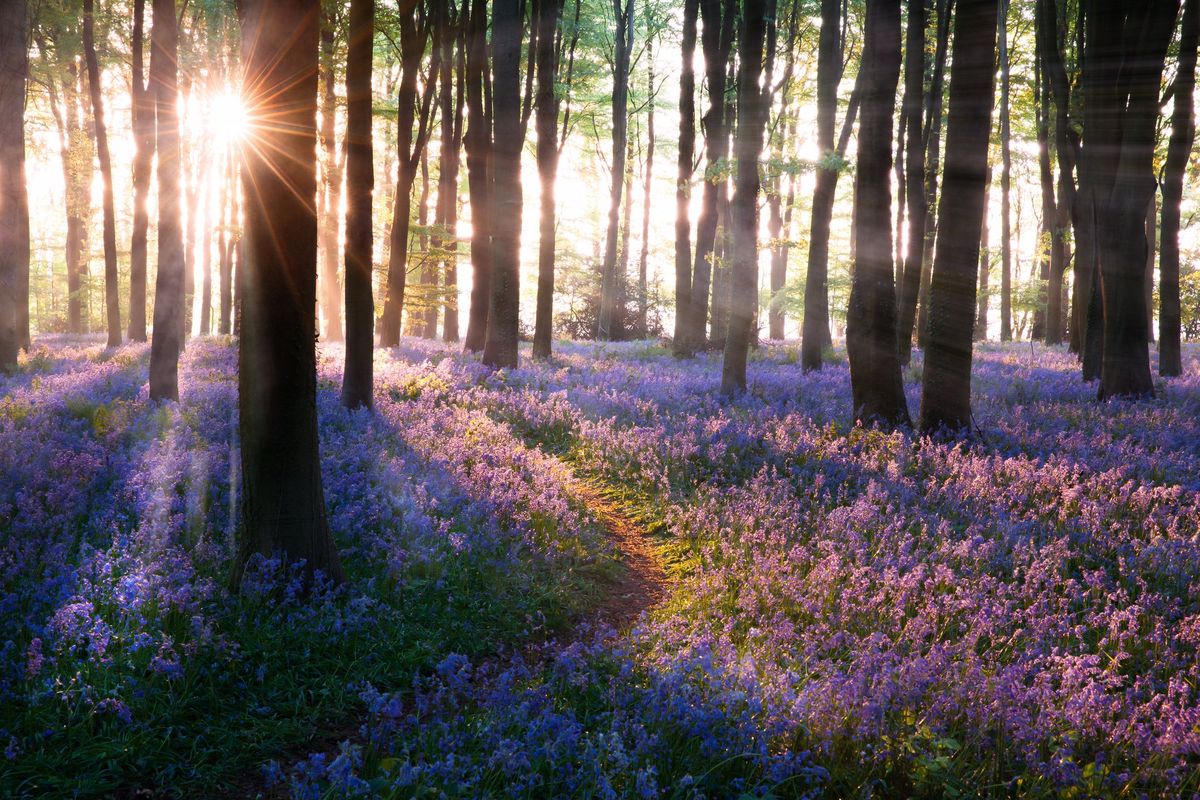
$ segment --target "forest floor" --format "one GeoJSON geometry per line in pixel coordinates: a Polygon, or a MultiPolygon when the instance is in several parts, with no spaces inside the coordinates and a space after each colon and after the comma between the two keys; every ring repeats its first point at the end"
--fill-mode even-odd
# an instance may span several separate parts
{"type": "MultiPolygon", "coordinates": [[[[193,339],[181,363],[181,402],[157,408],[145,402],[147,348],[45,336],[0,391],[0,794],[5,796],[604,797],[1184,796],[1200,785],[1200,507],[1200,350],[1187,346],[1185,377],[1160,383],[1154,401],[1098,403],[1063,349],[984,345],[977,352],[972,398],[984,438],[961,444],[851,426],[848,371],[840,355],[820,373],[803,373],[791,343],[754,352],[747,395],[732,403],[719,396],[719,357],[677,361],[654,343],[560,344],[553,361],[492,373],[451,347],[413,340],[377,355],[376,412],[348,414],[337,405],[341,349],[321,348],[318,405],[327,509],[349,581],[300,598],[295,576],[270,559],[255,564],[240,595],[227,591],[236,503],[236,354],[228,339],[193,339]]],[[[916,408],[920,357],[904,372],[910,407],[916,408]]]]}

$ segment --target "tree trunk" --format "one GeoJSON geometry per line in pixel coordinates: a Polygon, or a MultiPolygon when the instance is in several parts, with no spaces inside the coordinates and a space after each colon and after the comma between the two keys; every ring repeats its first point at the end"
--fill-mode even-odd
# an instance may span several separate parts
{"type": "Polygon", "coordinates": [[[373,399],[373,347],[374,303],[372,289],[372,252],[373,248],[372,193],[374,187],[371,77],[375,14],[375,0],[352,0],[349,15],[349,31],[346,73],[347,98],[346,157],[347,180],[346,199],[345,274],[344,278],[346,353],[341,400],[346,409],[371,408],[373,399]]]}
{"type": "Polygon", "coordinates": [[[992,176],[992,167],[988,163],[983,194],[983,207],[980,242],[977,312],[974,331],[974,341],[986,341],[988,334],[989,291],[990,273],[989,229],[988,220],[988,214],[992,176]]]}
{"type": "Polygon", "coordinates": [[[901,61],[899,0],[867,0],[862,72],[863,82],[855,194],[858,245],[852,278],[846,336],[855,419],[862,424],[907,425],[909,420],[896,346],[897,320],[892,256],[891,201],[892,117],[901,61]]]}
{"type": "Polygon", "coordinates": [[[420,230],[419,241],[421,257],[421,296],[418,300],[423,300],[425,308],[412,316],[421,320],[413,325],[422,338],[433,339],[437,337],[438,304],[438,261],[430,255],[428,232],[429,226],[428,212],[429,206],[430,184],[428,162],[428,150],[421,153],[420,163],[421,185],[418,203],[418,226],[420,230]]]}
{"type": "Polygon", "coordinates": [[[315,316],[317,271],[316,122],[320,4],[317,0],[243,0],[240,6],[244,67],[254,146],[244,148],[244,182],[246,205],[246,268],[239,349],[239,397],[243,508],[235,586],[252,555],[282,556],[289,562],[301,562],[310,581],[317,570],[336,583],[345,579],[326,519],[319,458],[316,405],[315,316]]]}
{"type": "Polygon", "coordinates": [[[228,335],[230,331],[232,304],[232,278],[234,243],[233,229],[237,222],[236,207],[236,181],[235,155],[232,150],[227,157],[225,182],[221,210],[221,229],[218,248],[219,256],[219,311],[217,331],[221,335],[228,335]]]}
{"type": "Polygon", "coordinates": [[[1009,0],[1000,0],[999,51],[1001,90],[1000,97],[1000,129],[1002,169],[1001,176],[1001,293],[1000,304],[1001,326],[1000,338],[1002,342],[1012,341],[1012,289],[1011,164],[1010,59],[1007,43],[1008,15],[1009,0]]]}
{"type": "Polygon", "coordinates": [[[149,374],[151,400],[178,399],[178,358],[182,349],[184,308],[184,265],[180,200],[180,137],[177,70],[178,34],[175,0],[154,0],[150,84],[155,97],[158,163],[158,260],[154,308],[154,321],[149,374]]]}
{"type": "Polygon", "coordinates": [[[130,304],[128,338],[133,341],[143,342],[147,340],[146,317],[147,266],[147,243],[149,222],[148,197],[153,170],[153,158],[155,146],[155,112],[153,95],[146,85],[143,66],[145,0],[135,0],[132,48],[132,87],[133,136],[136,149],[132,162],[134,203],[130,259],[130,304]]]}
{"type": "MultiPolygon", "coordinates": [[[[927,434],[940,430],[961,431],[971,424],[970,392],[977,272],[987,175],[988,147],[990,139],[998,5],[1005,6],[1006,0],[959,0],[955,15],[954,50],[951,71],[944,182],[938,213],[939,224],[930,293],[929,325],[923,376],[920,427],[927,434]]],[[[1002,88],[1002,113],[1006,97],[1002,88]]],[[[1001,26],[1005,15],[1001,9],[1001,26]]]]}
{"type": "Polygon", "coordinates": [[[1164,378],[1182,375],[1182,362],[1180,349],[1181,319],[1179,280],[1180,266],[1179,238],[1184,177],[1195,136],[1194,92],[1198,34],[1200,34],[1200,3],[1196,0],[1185,0],[1181,30],[1179,60],[1173,94],[1173,109],[1171,121],[1171,134],[1163,177],[1160,260],[1159,372],[1164,378]]]}
{"type": "Polygon", "coordinates": [[[597,338],[604,340],[614,338],[620,333],[614,327],[620,290],[619,283],[624,281],[624,275],[618,275],[618,244],[623,190],[627,179],[626,168],[628,140],[628,107],[629,73],[633,42],[634,0],[612,0],[615,22],[613,73],[613,88],[611,104],[613,157],[611,166],[610,201],[604,258],[601,267],[601,292],[597,338]]]}
{"type": "Polygon", "coordinates": [[[656,95],[653,53],[653,38],[647,40],[646,49],[646,57],[648,62],[647,145],[644,163],[642,225],[641,236],[642,240],[638,274],[638,314],[636,335],[640,338],[648,337],[648,267],[653,167],[656,143],[655,138],[655,103],[656,95]]]}
{"type": "Polygon", "coordinates": [[[906,204],[908,211],[908,234],[903,273],[899,296],[899,313],[897,343],[900,362],[906,365],[911,358],[912,340],[923,269],[925,232],[928,203],[926,196],[925,153],[922,119],[922,101],[926,68],[925,47],[925,31],[929,0],[908,0],[908,18],[906,32],[905,78],[902,111],[906,118],[906,204]]]}
{"type": "Polygon", "coordinates": [[[16,368],[19,350],[28,336],[21,326],[28,321],[28,292],[30,245],[28,202],[25,169],[24,116],[28,75],[28,51],[26,43],[27,6],[23,0],[0,4],[0,372],[8,372],[16,368]]]}
{"type": "Polygon", "coordinates": [[[677,357],[685,357],[691,353],[689,319],[692,306],[692,255],[690,209],[695,155],[695,76],[693,64],[697,34],[697,22],[700,0],[684,0],[679,111],[679,145],[677,163],[676,206],[674,255],[675,259],[675,318],[673,334],[673,354],[677,357]]]}
{"type": "Polygon", "coordinates": [[[467,129],[464,142],[468,172],[468,185],[472,228],[471,255],[473,279],[467,331],[463,347],[469,352],[478,352],[483,349],[487,331],[492,271],[490,194],[492,163],[492,111],[488,96],[487,75],[488,55],[487,32],[488,25],[486,0],[473,0],[466,35],[468,45],[466,89],[467,113],[467,129]]]}
{"type": "Polygon", "coordinates": [[[320,230],[321,267],[319,280],[320,288],[320,309],[324,323],[324,340],[336,342],[342,340],[341,299],[338,283],[338,251],[342,177],[336,144],[336,76],[334,42],[334,21],[326,14],[322,24],[321,37],[321,64],[323,91],[320,135],[323,152],[322,189],[324,200],[323,218],[320,230]]]}
{"type": "Polygon", "coordinates": [[[487,331],[482,357],[483,363],[494,368],[515,367],[518,361],[519,308],[519,261],[522,200],[520,173],[520,159],[523,141],[521,134],[521,92],[519,72],[522,42],[522,20],[519,0],[495,0],[493,7],[493,31],[492,42],[494,133],[492,203],[492,269],[487,331]]]}
{"type": "Polygon", "coordinates": [[[763,69],[763,49],[768,17],[766,0],[745,0],[739,34],[739,65],[737,75],[737,122],[735,191],[731,205],[732,261],[730,269],[730,305],[722,373],[722,393],[730,396],[746,390],[746,365],[756,305],[758,266],[757,230],[758,226],[757,205],[759,186],[758,165],[767,113],[769,85],[765,90],[759,86],[763,69]]]}
{"type": "Polygon", "coordinates": [[[842,48],[840,28],[841,0],[822,0],[817,73],[817,135],[822,161],[816,172],[816,183],[813,196],[807,271],[805,287],[801,351],[802,367],[806,370],[821,369],[823,350],[830,344],[828,286],[828,255],[831,220],[841,162],[834,150],[834,130],[837,106],[837,91],[842,73],[841,54],[842,48]]]}
{"type": "Polygon", "coordinates": [[[535,359],[548,359],[551,354],[553,323],[553,295],[554,291],[556,211],[555,187],[559,155],[557,137],[559,104],[556,98],[555,85],[557,70],[555,42],[559,19],[563,11],[564,0],[535,0],[533,7],[537,27],[536,60],[537,94],[536,103],[537,161],[540,184],[539,251],[535,328],[532,354],[535,359]]]}
{"type": "Polygon", "coordinates": [[[459,338],[457,265],[458,257],[457,223],[458,219],[458,183],[463,120],[463,105],[465,81],[464,55],[461,49],[462,41],[458,33],[465,10],[455,19],[451,3],[443,6],[441,49],[440,91],[441,99],[441,147],[438,196],[438,206],[442,237],[445,288],[443,326],[443,341],[456,343],[459,338]],[[455,57],[455,42],[459,43],[459,58],[455,57]],[[453,81],[457,62],[457,82],[453,81]]]}
{"type": "MultiPolygon", "coordinates": [[[[1046,243],[1047,249],[1039,254],[1038,307],[1035,311],[1032,340],[1045,340],[1048,345],[1062,342],[1057,326],[1059,319],[1061,292],[1056,295],[1054,279],[1056,273],[1061,284],[1064,250],[1057,230],[1058,213],[1049,144],[1049,117],[1050,95],[1047,81],[1042,68],[1043,58],[1035,57],[1036,138],[1038,146],[1039,173],[1042,204],[1042,223],[1041,240],[1046,243]]],[[[1040,29],[1036,40],[1038,51],[1043,47],[1040,29]]]]}

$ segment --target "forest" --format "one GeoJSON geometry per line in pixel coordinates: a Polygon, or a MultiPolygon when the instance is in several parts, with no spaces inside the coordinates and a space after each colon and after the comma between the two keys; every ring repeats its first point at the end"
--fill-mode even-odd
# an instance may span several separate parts
{"type": "Polygon", "coordinates": [[[1195,145],[1200,0],[0,0],[0,798],[1014,798],[1044,800],[1200,797],[1200,165],[1195,145]]]}

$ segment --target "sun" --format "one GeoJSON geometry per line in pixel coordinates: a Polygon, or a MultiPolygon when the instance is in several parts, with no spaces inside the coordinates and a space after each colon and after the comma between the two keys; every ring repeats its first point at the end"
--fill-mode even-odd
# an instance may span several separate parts
{"type": "Polygon", "coordinates": [[[210,103],[209,127],[216,137],[226,143],[235,143],[241,141],[248,134],[250,125],[248,112],[242,96],[232,87],[226,87],[214,95],[210,103]]]}

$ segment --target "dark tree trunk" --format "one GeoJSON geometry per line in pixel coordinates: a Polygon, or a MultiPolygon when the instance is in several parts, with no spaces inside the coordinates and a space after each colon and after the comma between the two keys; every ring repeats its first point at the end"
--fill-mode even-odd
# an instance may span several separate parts
{"type": "MultiPolygon", "coordinates": [[[[1039,256],[1038,307],[1035,311],[1031,339],[1036,340],[1045,340],[1047,344],[1057,344],[1062,340],[1056,329],[1061,292],[1056,300],[1053,288],[1053,276],[1057,273],[1061,281],[1063,251],[1056,232],[1058,216],[1053,173],[1050,156],[1049,135],[1049,89],[1041,66],[1045,59],[1037,57],[1035,61],[1036,134],[1042,207],[1042,240],[1048,243],[1047,249],[1039,256]]],[[[1039,29],[1037,49],[1041,51],[1042,41],[1039,29]]]]}
{"type": "Polygon", "coordinates": [[[98,159],[102,182],[103,245],[105,268],[105,295],[107,347],[118,347],[122,340],[119,294],[115,218],[115,209],[111,163],[99,68],[95,44],[94,0],[84,0],[83,41],[98,159]]]}
{"type": "Polygon", "coordinates": [[[855,181],[857,248],[847,320],[847,349],[850,365],[854,418],[862,424],[905,425],[910,423],[896,348],[897,320],[892,256],[891,201],[892,118],[901,60],[899,0],[867,0],[864,38],[862,107],[855,181]]]}
{"type": "Polygon", "coordinates": [[[465,79],[465,68],[460,31],[465,9],[456,18],[452,4],[446,3],[443,9],[440,46],[442,63],[440,73],[441,133],[441,146],[438,197],[438,217],[443,235],[441,243],[443,251],[445,294],[444,298],[443,341],[457,343],[459,336],[457,263],[458,259],[457,223],[458,219],[458,183],[463,122],[463,110],[465,79]],[[454,79],[457,64],[457,83],[454,79]],[[456,59],[456,44],[459,54],[456,59]]]}
{"type": "Polygon", "coordinates": [[[926,68],[925,47],[925,31],[929,0],[908,0],[908,18],[906,32],[905,78],[902,111],[906,119],[906,203],[908,214],[908,235],[902,279],[899,293],[898,352],[902,364],[907,364],[911,358],[912,340],[923,268],[925,231],[928,204],[926,196],[925,153],[922,119],[922,101],[926,68]]]}
{"type": "Polygon", "coordinates": [[[318,445],[315,362],[317,257],[316,173],[319,0],[242,0],[239,6],[242,23],[242,49],[254,147],[244,148],[244,184],[246,207],[246,263],[239,356],[240,429],[243,503],[235,586],[252,555],[283,555],[289,562],[302,562],[309,579],[318,570],[337,583],[344,578],[325,514],[318,445]]]}
{"type": "Polygon", "coordinates": [[[990,269],[989,233],[988,216],[990,189],[992,178],[992,168],[990,163],[987,167],[983,197],[983,208],[980,240],[978,292],[977,311],[974,332],[974,341],[986,341],[988,334],[988,324],[990,269]]]}
{"type": "Polygon", "coordinates": [[[990,139],[998,0],[959,0],[955,14],[954,50],[951,70],[944,181],[938,214],[939,221],[935,262],[931,282],[928,338],[924,362],[920,427],[930,433],[943,429],[958,431],[969,427],[971,420],[970,392],[977,271],[987,176],[988,145],[990,139]]]}
{"type": "Polygon", "coordinates": [[[320,308],[324,323],[324,340],[337,342],[342,340],[341,299],[337,278],[338,266],[339,218],[342,178],[336,144],[336,120],[337,114],[335,54],[334,49],[335,21],[326,14],[322,24],[321,37],[321,63],[323,91],[320,135],[323,152],[322,189],[324,210],[320,233],[321,266],[319,279],[320,289],[320,308]]]}
{"type": "Polygon", "coordinates": [[[133,135],[136,148],[132,163],[134,204],[130,259],[130,303],[128,337],[133,341],[143,342],[147,340],[146,311],[147,271],[147,243],[149,222],[148,197],[153,170],[153,158],[155,146],[155,118],[154,99],[145,82],[144,69],[144,30],[145,0],[135,0],[132,48],[132,87],[133,135]]]}
{"type": "Polygon", "coordinates": [[[610,201],[604,258],[601,268],[601,292],[597,336],[601,340],[616,338],[620,332],[613,328],[617,318],[619,296],[625,275],[618,273],[618,248],[623,190],[627,181],[626,170],[628,139],[628,108],[629,74],[633,43],[634,0],[612,0],[615,22],[613,69],[612,116],[612,156],[610,191],[610,201]]]}
{"type": "Polygon", "coordinates": [[[28,293],[30,246],[28,203],[25,170],[24,117],[28,72],[28,50],[26,40],[27,3],[15,0],[0,4],[0,372],[8,372],[16,367],[19,349],[27,339],[27,332],[21,329],[28,319],[28,293]]]}
{"type": "Polygon", "coordinates": [[[757,235],[758,224],[757,201],[760,184],[758,166],[767,114],[769,107],[767,89],[760,88],[768,11],[766,0],[744,0],[739,34],[739,51],[737,79],[737,119],[735,192],[731,204],[732,251],[729,316],[722,371],[722,394],[731,395],[746,391],[746,365],[757,302],[758,256],[757,235]]]}
{"type": "MultiPolygon", "coordinates": [[[[65,189],[66,225],[65,251],[68,289],[68,331],[72,333],[85,333],[88,327],[87,317],[88,305],[86,280],[88,268],[88,223],[91,213],[92,151],[80,98],[82,93],[79,69],[73,54],[67,57],[66,74],[62,84],[62,114],[55,117],[62,139],[62,157],[65,189]]],[[[52,103],[57,106],[52,89],[52,103]]]]}
{"type": "Polygon", "coordinates": [[[1008,0],[1000,0],[999,51],[1001,90],[1000,95],[1000,130],[1002,167],[1001,176],[1001,290],[1000,305],[1001,327],[1000,340],[1006,342],[1012,340],[1012,290],[1011,165],[1010,58],[1007,43],[1008,15],[1008,0]]]}
{"type": "Polygon", "coordinates": [[[801,351],[802,366],[806,370],[821,369],[824,349],[830,346],[828,286],[828,251],[832,213],[841,162],[834,150],[834,130],[837,106],[837,89],[842,75],[840,22],[841,0],[822,0],[817,73],[817,137],[823,163],[817,170],[813,197],[807,272],[805,288],[801,351]]]}
{"type": "Polygon", "coordinates": [[[721,187],[726,181],[721,175],[729,150],[729,134],[725,100],[726,68],[732,50],[735,13],[734,0],[700,0],[700,14],[703,24],[701,39],[705,65],[709,106],[701,121],[705,141],[706,167],[701,210],[697,223],[693,273],[690,286],[692,304],[688,340],[689,351],[705,346],[708,317],[709,291],[713,273],[712,257],[715,249],[721,187]]]}
{"type": "Polygon", "coordinates": [[[237,222],[237,193],[235,156],[232,151],[227,159],[224,195],[222,206],[222,221],[219,248],[220,259],[219,268],[219,312],[217,332],[221,335],[228,335],[231,329],[233,257],[236,239],[233,229],[237,222]]]}
{"type": "Polygon", "coordinates": [[[1195,0],[1185,0],[1181,27],[1179,60],[1173,92],[1173,106],[1170,141],[1164,170],[1160,252],[1159,373],[1166,378],[1182,375],[1182,364],[1180,348],[1181,324],[1179,277],[1180,267],[1179,236],[1184,178],[1195,135],[1194,99],[1197,40],[1200,30],[1200,4],[1195,0]]]}
{"type": "Polygon", "coordinates": [[[181,158],[177,71],[178,35],[175,0],[154,0],[150,85],[155,97],[158,163],[158,260],[154,308],[154,322],[149,373],[150,397],[154,401],[178,398],[178,359],[182,349],[184,320],[184,263],[181,218],[180,171],[181,158]]]}
{"type": "Polygon", "coordinates": [[[692,256],[690,212],[691,192],[695,155],[695,76],[693,64],[697,34],[697,22],[700,0],[684,0],[679,111],[679,145],[677,163],[676,207],[674,255],[675,259],[675,318],[673,334],[673,354],[677,357],[685,357],[691,353],[689,319],[692,306],[692,256]]]}
{"type": "Polygon", "coordinates": [[[418,202],[419,249],[421,256],[421,296],[417,300],[424,303],[424,309],[419,309],[419,314],[413,314],[414,322],[412,326],[422,338],[433,339],[437,337],[438,307],[438,260],[433,258],[429,248],[429,208],[430,180],[428,162],[428,150],[421,153],[420,163],[421,185],[418,202]]]}
{"type": "Polygon", "coordinates": [[[374,0],[352,0],[350,8],[346,81],[347,91],[346,165],[347,175],[345,258],[346,357],[341,397],[342,405],[350,409],[372,406],[374,305],[372,289],[372,193],[374,186],[372,138],[372,98],[371,87],[375,8],[374,0]]]}
{"type": "Polygon", "coordinates": [[[533,7],[537,30],[535,54],[537,86],[536,108],[537,158],[541,192],[540,200],[538,276],[533,357],[539,359],[550,358],[552,344],[556,214],[555,186],[559,155],[557,136],[559,106],[555,91],[555,84],[558,68],[556,62],[556,35],[565,0],[534,0],[533,7]]]}
{"type": "Polygon", "coordinates": [[[467,128],[464,143],[468,172],[468,186],[472,228],[471,255],[473,279],[467,331],[464,343],[466,351],[478,352],[483,349],[487,331],[492,269],[490,192],[492,164],[492,115],[488,95],[487,76],[488,54],[487,31],[488,24],[486,0],[472,0],[466,36],[468,49],[466,86],[467,128]]]}
{"type": "Polygon", "coordinates": [[[518,361],[519,308],[519,259],[522,198],[520,175],[520,159],[523,142],[521,131],[521,89],[519,73],[522,42],[522,23],[519,0],[495,0],[493,7],[492,59],[494,87],[494,132],[491,235],[492,239],[492,269],[487,331],[482,357],[482,362],[494,368],[515,367],[518,361]]]}

